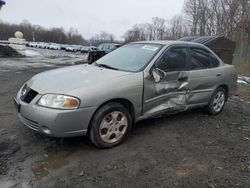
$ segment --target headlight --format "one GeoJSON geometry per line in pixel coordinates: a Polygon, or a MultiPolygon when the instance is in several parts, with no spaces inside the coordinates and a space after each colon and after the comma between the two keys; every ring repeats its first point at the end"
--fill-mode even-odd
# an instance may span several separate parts
{"type": "Polygon", "coordinates": [[[74,109],[78,108],[80,103],[79,99],[78,99],[74,97],[62,95],[54,94],[44,94],[39,100],[37,104],[40,106],[49,107],[49,108],[64,109],[74,109]]]}

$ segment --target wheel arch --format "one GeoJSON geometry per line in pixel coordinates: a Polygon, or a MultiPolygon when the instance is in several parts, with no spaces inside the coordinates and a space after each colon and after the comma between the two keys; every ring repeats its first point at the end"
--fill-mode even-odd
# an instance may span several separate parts
{"type": "Polygon", "coordinates": [[[130,114],[131,114],[132,120],[133,125],[135,122],[135,109],[133,103],[127,99],[123,98],[114,98],[116,99],[111,99],[107,101],[106,101],[100,105],[99,106],[95,111],[92,116],[89,123],[88,128],[88,133],[89,131],[89,127],[94,116],[99,109],[105,105],[109,103],[116,102],[114,103],[118,103],[122,105],[126,108],[127,108],[130,114]]]}

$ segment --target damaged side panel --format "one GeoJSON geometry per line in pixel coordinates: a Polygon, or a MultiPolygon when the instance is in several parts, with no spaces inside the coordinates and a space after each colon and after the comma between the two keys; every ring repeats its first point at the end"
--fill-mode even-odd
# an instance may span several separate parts
{"type": "Polygon", "coordinates": [[[161,81],[157,82],[155,80],[151,75],[145,78],[144,99],[144,116],[149,116],[165,111],[182,111],[186,109],[187,107],[187,101],[189,97],[188,88],[189,90],[189,72],[181,71],[173,71],[175,72],[170,72],[166,73],[164,77],[161,81]]]}

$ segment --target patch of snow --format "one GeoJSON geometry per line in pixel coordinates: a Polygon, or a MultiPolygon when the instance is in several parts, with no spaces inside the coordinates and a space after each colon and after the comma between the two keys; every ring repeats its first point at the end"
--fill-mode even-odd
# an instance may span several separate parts
{"type": "Polygon", "coordinates": [[[238,76],[238,78],[237,83],[241,85],[250,85],[250,77],[244,76],[238,76]]]}
{"type": "Polygon", "coordinates": [[[237,80],[238,85],[239,84],[246,85],[249,84],[245,81],[241,80],[237,80]]]}
{"type": "Polygon", "coordinates": [[[30,57],[37,56],[41,56],[41,54],[39,52],[30,50],[25,50],[24,55],[30,57]]]}

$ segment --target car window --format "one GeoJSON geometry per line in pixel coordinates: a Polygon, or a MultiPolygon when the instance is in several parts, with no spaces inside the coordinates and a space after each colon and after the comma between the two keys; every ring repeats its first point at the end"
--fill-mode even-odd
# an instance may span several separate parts
{"type": "Polygon", "coordinates": [[[185,47],[174,47],[164,53],[162,57],[157,61],[156,66],[158,68],[162,70],[168,72],[166,71],[171,71],[184,70],[186,67],[187,51],[185,47]]]}
{"type": "Polygon", "coordinates": [[[98,46],[99,51],[100,50],[103,50],[104,49],[104,45],[102,44],[98,46]]]}
{"type": "Polygon", "coordinates": [[[97,64],[104,64],[120,70],[130,71],[134,72],[140,70],[148,64],[151,59],[155,56],[162,47],[162,45],[154,44],[128,44],[115,50],[96,61],[97,64]]]}
{"type": "Polygon", "coordinates": [[[105,45],[103,49],[105,50],[109,50],[110,49],[110,45],[105,45]]]}
{"type": "Polygon", "coordinates": [[[214,68],[219,66],[220,62],[219,61],[214,54],[210,53],[210,57],[211,67],[214,68]]]}
{"type": "Polygon", "coordinates": [[[109,48],[109,50],[112,50],[116,48],[116,46],[114,45],[110,45],[109,48]]]}
{"type": "Polygon", "coordinates": [[[205,69],[210,68],[210,61],[209,54],[210,54],[207,50],[199,48],[191,48],[190,51],[190,68],[193,69],[205,69]]]}

